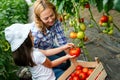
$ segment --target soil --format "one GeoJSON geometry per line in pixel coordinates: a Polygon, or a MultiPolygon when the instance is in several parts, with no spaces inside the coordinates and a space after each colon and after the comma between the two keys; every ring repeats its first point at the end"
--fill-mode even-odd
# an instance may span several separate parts
{"type": "MultiPolygon", "coordinates": [[[[120,31],[117,31],[119,30],[115,28],[115,30],[114,34],[110,36],[111,35],[102,34],[104,33],[99,33],[96,28],[87,28],[86,33],[87,37],[88,35],[89,41],[85,43],[87,49],[91,58],[92,58],[93,61],[95,57],[98,57],[103,64],[108,76],[107,77],[105,80],[120,80],[120,75],[119,77],[120,73],[120,31]]],[[[113,21],[118,27],[120,30],[120,13],[114,10],[111,10],[110,13],[113,17],[113,21]]],[[[103,13],[99,13],[95,7],[92,7],[91,9],[93,13],[93,15],[96,21],[98,22],[103,13]]],[[[84,17],[86,21],[90,21],[88,20],[90,19],[88,10],[86,9],[83,13],[82,11],[83,15],[82,16],[84,17]]],[[[29,18],[29,22],[32,22],[33,20],[32,14],[33,12],[33,8],[31,5],[29,12],[29,18]]],[[[81,53],[81,56],[77,59],[83,60],[87,60],[86,56],[84,56],[84,51],[82,55],[81,53]]],[[[69,42],[73,41],[71,40],[70,40],[68,36],[69,34],[69,32],[73,29],[70,29],[66,32],[65,32],[69,42]]]]}

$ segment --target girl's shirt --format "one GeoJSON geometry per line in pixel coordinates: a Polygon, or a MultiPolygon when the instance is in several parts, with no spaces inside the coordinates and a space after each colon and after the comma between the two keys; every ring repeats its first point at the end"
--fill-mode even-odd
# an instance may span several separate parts
{"type": "Polygon", "coordinates": [[[36,48],[33,49],[32,57],[33,61],[37,64],[37,66],[31,67],[29,67],[29,69],[32,75],[32,80],[55,80],[55,76],[53,70],[52,72],[52,68],[44,67],[46,66],[42,65],[45,61],[46,60],[46,56],[42,53],[36,48]]]}
{"type": "Polygon", "coordinates": [[[48,28],[45,36],[36,26],[35,28],[35,24],[33,21],[31,28],[32,35],[34,36],[34,45],[36,48],[45,49],[53,48],[54,46],[55,44],[56,46],[55,39],[56,39],[58,44],[61,46],[62,45],[66,44],[67,42],[67,40],[64,34],[64,32],[62,28],[61,29],[61,25],[60,21],[56,20],[55,24],[48,30],[48,28]]]}

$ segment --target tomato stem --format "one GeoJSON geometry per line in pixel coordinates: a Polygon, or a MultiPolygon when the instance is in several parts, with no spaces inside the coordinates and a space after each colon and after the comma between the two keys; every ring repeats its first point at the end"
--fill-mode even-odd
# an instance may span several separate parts
{"type": "Polygon", "coordinates": [[[99,27],[92,14],[91,8],[87,9],[89,10],[91,18],[95,23],[98,29],[98,32],[101,32],[101,29],[99,27]]]}

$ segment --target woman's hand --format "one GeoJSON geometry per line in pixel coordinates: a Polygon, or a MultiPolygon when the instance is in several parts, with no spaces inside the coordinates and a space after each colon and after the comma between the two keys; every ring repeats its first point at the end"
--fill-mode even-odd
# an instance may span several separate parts
{"type": "Polygon", "coordinates": [[[64,50],[74,47],[74,44],[72,43],[68,43],[62,46],[62,47],[64,50]]]}

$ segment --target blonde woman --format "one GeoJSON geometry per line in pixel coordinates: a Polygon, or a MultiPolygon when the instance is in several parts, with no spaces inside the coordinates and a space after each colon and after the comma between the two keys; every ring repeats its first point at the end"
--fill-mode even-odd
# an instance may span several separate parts
{"type": "MultiPolygon", "coordinates": [[[[37,0],[36,2],[35,0],[34,6],[34,10],[35,22],[32,23],[31,26],[32,24],[32,28],[31,30],[32,34],[34,37],[34,47],[46,50],[46,49],[55,48],[59,46],[65,45],[67,42],[67,40],[64,34],[64,32],[61,26],[61,24],[59,20],[58,19],[58,14],[57,14],[55,6],[50,2],[47,0],[37,0]],[[57,44],[56,42],[57,40],[57,44]]],[[[56,77],[59,77],[62,73],[63,72],[70,66],[70,62],[68,59],[67,61],[58,66],[53,68],[53,69],[55,73],[56,77]]],[[[60,54],[49,56],[48,58],[51,60],[53,60],[63,56],[67,54],[68,54],[69,50],[68,49],[64,50],[65,51],[58,53],[60,54]]]]}

